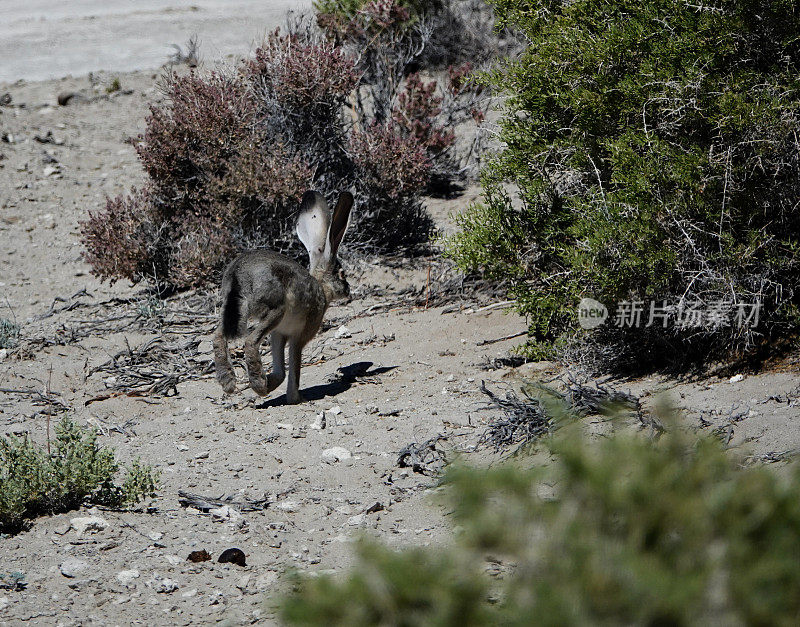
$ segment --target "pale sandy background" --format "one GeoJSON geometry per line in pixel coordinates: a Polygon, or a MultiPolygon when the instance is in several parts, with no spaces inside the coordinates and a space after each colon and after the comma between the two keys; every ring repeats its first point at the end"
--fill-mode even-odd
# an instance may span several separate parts
{"type": "Polygon", "coordinates": [[[266,31],[282,23],[288,10],[303,11],[311,6],[308,0],[81,0],[0,0],[0,83],[21,79],[36,80],[83,74],[96,70],[123,71],[155,68],[161,65],[174,50],[169,44],[183,45],[193,34],[199,37],[201,55],[208,60],[216,60],[230,54],[245,55],[266,31]]]}

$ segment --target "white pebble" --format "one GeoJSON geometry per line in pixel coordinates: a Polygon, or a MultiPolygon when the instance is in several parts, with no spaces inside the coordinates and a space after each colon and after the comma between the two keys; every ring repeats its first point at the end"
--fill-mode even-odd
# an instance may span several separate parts
{"type": "Polygon", "coordinates": [[[330,464],[346,460],[351,459],[352,455],[350,451],[342,447],[333,447],[323,451],[321,455],[322,461],[330,464]]]}
{"type": "Polygon", "coordinates": [[[127,587],[132,583],[134,579],[139,578],[140,574],[138,570],[134,569],[124,570],[117,573],[116,578],[121,584],[127,587]]]}
{"type": "Polygon", "coordinates": [[[88,532],[103,531],[109,527],[109,523],[101,517],[97,516],[90,516],[88,517],[80,517],[72,518],[70,521],[71,528],[75,529],[75,530],[79,536],[83,535],[88,532]]]}

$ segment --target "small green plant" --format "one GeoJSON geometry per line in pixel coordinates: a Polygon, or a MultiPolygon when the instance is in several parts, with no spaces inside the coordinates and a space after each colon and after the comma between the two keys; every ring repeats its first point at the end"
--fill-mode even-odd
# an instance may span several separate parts
{"type": "Polygon", "coordinates": [[[106,88],[106,93],[109,94],[117,92],[121,90],[121,86],[120,79],[116,76],[106,88]]]}
{"type": "Polygon", "coordinates": [[[139,318],[146,320],[154,320],[158,319],[165,309],[164,305],[164,301],[154,296],[149,296],[137,302],[137,314],[139,318]]]}
{"type": "Polygon", "coordinates": [[[22,591],[27,587],[26,576],[24,573],[16,571],[5,574],[0,574],[0,589],[12,591],[22,591]]]}
{"type": "Polygon", "coordinates": [[[27,521],[39,515],[64,511],[78,507],[86,500],[96,504],[118,507],[137,503],[155,492],[159,475],[152,468],[135,461],[125,472],[125,477],[121,485],[115,484],[114,479],[120,468],[112,451],[98,446],[96,432],[82,428],[66,416],[55,428],[55,439],[46,446],[40,446],[25,438],[6,436],[0,438],[0,532],[13,533],[22,529],[27,521]]]}
{"type": "Polygon", "coordinates": [[[596,439],[584,436],[579,423],[569,423],[541,444],[554,461],[531,468],[531,457],[485,469],[451,466],[444,479],[454,522],[461,530],[453,548],[414,548],[398,552],[367,542],[360,546],[356,568],[340,577],[296,578],[293,590],[280,603],[281,619],[292,625],[469,625],[498,624],[587,625],[796,624],[800,603],[800,466],[793,462],[782,474],[762,466],[741,467],[714,439],[690,436],[661,415],[668,429],[656,442],[632,433],[596,439]],[[495,578],[486,575],[486,556],[491,556],[495,578]]]}
{"type": "Polygon", "coordinates": [[[8,319],[2,318],[0,321],[0,349],[8,349],[16,347],[18,343],[20,328],[18,324],[8,319]]]}

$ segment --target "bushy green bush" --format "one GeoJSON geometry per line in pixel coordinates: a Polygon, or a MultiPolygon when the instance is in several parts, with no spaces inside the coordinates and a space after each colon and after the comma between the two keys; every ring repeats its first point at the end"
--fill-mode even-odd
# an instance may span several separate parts
{"type": "Polygon", "coordinates": [[[462,232],[450,241],[450,253],[463,268],[483,268],[489,275],[509,280],[520,310],[530,318],[533,354],[552,354],[553,346],[578,334],[576,304],[587,296],[607,305],[611,319],[588,338],[606,365],[632,367],[663,364],[666,358],[680,359],[740,355],[797,327],[800,274],[800,211],[800,147],[795,136],[800,119],[800,16],[793,2],[727,1],[694,4],[666,0],[558,1],[494,0],[501,24],[512,24],[526,35],[530,44],[520,58],[500,64],[484,78],[507,96],[500,134],[505,147],[485,172],[484,199],[461,216],[462,232]],[[643,309],[638,329],[627,315],[615,320],[619,304],[638,302],[643,309]],[[659,316],[650,327],[650,304],[666,311],[670,322],[665,330],[659,316]],[[749,313],[760,303],[759,325],[742,324],[749,313]]]}
{"type": "Polygon", "coordinates": [[[155,493],[158,477],[152,468],[136,461],[127,468],[121,486],[113,482],[120,468],[112,450],[98,447],[96,433],[90,429],[83,429],[66,416],[55,428],[55,439],[47,446],[39,446],[27,439],[11,436],[0,437],[0,532],[9,533],[19,531],[28,520],[39,515],[65,511],[80,506],[84,501],[116,507],[136,503],[155,493]]]}
{"type": "Polygon", "coordinates": [[[528,469],[518,461],[480,470],[460,465],[451,467],[444,478],[454,522],[459,528],[456,547],[394,551],[368,542],[360,547],[357,566],[344,575],[300,578],[282,605],[282,617],[288,624],[389,625],[586,625],[795,624],[800,610],[800,468],[795,462],[781,473],[764,466],[741,467],[714,439],[691,437],[663,418],[669,429],[655,442],[633,433],[591,440],[573,423],[542,443],[553,462],[528,469]],[[486,557],[490,557],[497,578],[486,575],[486,557]]]}

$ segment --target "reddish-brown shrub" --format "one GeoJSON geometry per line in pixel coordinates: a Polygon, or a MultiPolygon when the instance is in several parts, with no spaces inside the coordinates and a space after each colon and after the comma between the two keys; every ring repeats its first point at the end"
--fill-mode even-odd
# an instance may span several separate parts
{"type": "Polygon", "coordinates": [[[165,102],[151,106],[145,133],[132,141],[149,180],[143,190],[108,200],[104,211],[90,216],[82,226],[85,256],[97,276],[110,279],[149,280],[161,288],[178,289],[200,285],[214,279],[226,260],[243,248],[268,247],[292,254],[301,252],[293,233],[293,218],[301,194],[312,185],[330,196],[349,188],[357,195],[356,234],[348,241],[379,250],[409,245],[427,239],[432,226],[418,199],[433,176],[452,174],[453,121],[460,93],[440,90],[435,81],[425,82],[415,73],[402,80],[416,52],[407,30],[395,26],[408,19],[408,13],[393,0],[377,0],[361,9],[351,26],[376,35],[366,56],[324,35],[309,22],[294,22],[287,34],[272,32],[250,60],[242,62],[234,71],[164,77],[165,102]]]}
{"type": "Polygon", "coordinates": [[[379,125],[375,124],[366,131],[354,131],[351,136],[350,147],[355,165],[362,171],[362,179],[367,192],[379,197],[384,196],[394,200],[415,195],[424,190],[430,178],[431,163],[424,146],[413,136],[403,134],[396,125],[390,124],[379,125]]]}
{"type": "Polygon", "coordinates": [[[359,77],[355,69],[355,61],[340,48],[328,41],[305,41],[296,34],[281,35],[278,30],[269,35],[263,45],[256,50],[253,60],[245,64],[251,80],[262,81],[271,89],[280,104],[291,109],[300,110],[314,106],[333,106],[341,102],[355,87],[359,77]]]}
{"type": "Polygon", "coordinates": [[[425,83],[420,78],[419,73],[413,73],[407,77],[404,90],[399,94],[396,106],[392,112],[392,119],[407,137],[413,138],[414,142],[425,148],[430,158],[434,158],[452,145],[455,139],[455,133],[451,130],[446,130],[437,119],[442,112],[442,106],[443,97],[437,94],[437,84],[435,80],[425,83]]]}
{"type": "Polygon", "coordinates": [[[232,232],[220,222],[215,222],[205,216],[191,221],[185,220],[182,225],[186,230],[171,248],[171,262],[168,270],[167,281],[171,286],[192,287],[198,286],[213,278],[216,271],[235,249],[232,239],[232,232]]]}
{"type": "Polygon", "coordinates": [[[136,282],[148,272],[142,267],[150,257],[150,245],[157,230],[145,208],[149,205],[147,193],[133,188],[129,196],[108,199],[104,210],[100,212],[90,212],[87,220],[81,223],[81,236],[85,248],[84,258],[92,267],[93,273],[103,280],[108,279],[113,282],[119,279],[127,279],[136,282]]]}

